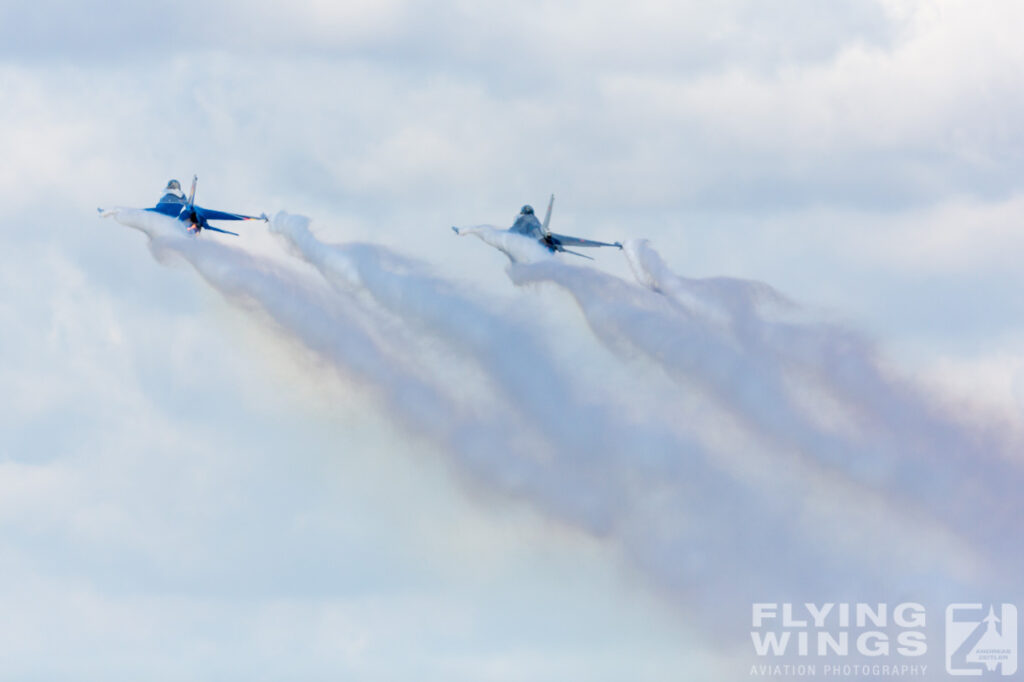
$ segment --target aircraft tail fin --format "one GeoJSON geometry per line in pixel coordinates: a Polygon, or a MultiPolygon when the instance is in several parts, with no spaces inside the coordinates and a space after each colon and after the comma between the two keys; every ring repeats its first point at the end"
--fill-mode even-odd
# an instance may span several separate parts
{"type": "Polygon", "coordinates": [[[546,235],[550,235],[549,225],[551,217],[553,207],[554,197],[553,193],[550,198],[546,213],[544,220],[542,224],[543,232],[546,235]]]}
{"type": "Polygon", "coordinates": [[[190,209],[194,204],[196,190],[197,184],[197,175],[194,175],[193,178],[187,204],[190,209]]]}

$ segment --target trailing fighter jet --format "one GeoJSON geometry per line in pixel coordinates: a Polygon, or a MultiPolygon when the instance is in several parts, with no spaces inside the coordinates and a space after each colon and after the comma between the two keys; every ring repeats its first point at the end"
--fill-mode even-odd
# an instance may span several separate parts
{"type": "MultiPolygon", "coordinates": [[[[537,240],[540,244],[552,252],[564,252],[593,260],[591,257],[565,248],[566,246],[583,247],[596,247],[607,246],[622,249],[621,242],[609,243],[556,234],[549,231],[549,225],[553,206],[554,196],[552,194],[543,223],[538,220],[531,205],[523,206],[513,225],[506,232],[518,234],[537,240]]],[[[456,234],[460,234],[459,228],[452,226],[456,234]]]]}
{"type": "MultiPolygon", "coordinates": [[[[231,235],[238,236],[238,233],[211,226],[208,221],[213,220],[258,220],[269,221],[265,213],[257,217],[208,209],[199,206],[194,203],[198,176],[194,175],[189,196],[186,198],[178,181],[173,179],[168,182],[163,194],[156,206],[144,210],[158,213],[176,218],[184,223],[188,232],[196,234],[205,229],[231,235]]],[[[97,209],[103,214],[103,209],[97,209]]]]}

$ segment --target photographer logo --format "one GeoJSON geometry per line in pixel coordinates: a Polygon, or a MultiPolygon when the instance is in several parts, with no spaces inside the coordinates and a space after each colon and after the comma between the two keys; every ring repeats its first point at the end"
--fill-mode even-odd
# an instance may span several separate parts
{"type": "Polygon", "coordinates": [[[962,603],[949,605],[946,610],[946,639],[945,643],[946,669],[949,674],[959,676],[1010,676],[1017,672],[1018,630],[1018,610],[1013,604],[992,605],[976,603],[962,603]]]}

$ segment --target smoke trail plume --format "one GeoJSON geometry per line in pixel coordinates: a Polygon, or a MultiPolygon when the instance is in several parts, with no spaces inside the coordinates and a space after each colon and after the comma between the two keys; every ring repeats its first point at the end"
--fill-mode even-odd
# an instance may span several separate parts
{"type": "MultiPolygon", "coordinates": [[[[961,542],[930,521],[878,495],[842,470],[830,471],[811,463],[744,454],[741,448],[695,438],[677,423],[628,418],[610,396],[580,396],[571,377],[555,364],[539,330],[435,276],[422,265],[373,244],[325,245],[313,238],[303,217],[279,215],[272,226],[300,257],[315,265],[332,286],[211,240],[185,236],[173,220],[153,213],[123,210],[116,219],[147,234],[157,259],[181,258],[228,300],[258,315],[329,362],[409,433],[432,443],[476,486],[526,502],[551,518],[607,540],[656,587],[671,595],[681,610],[699,615],[708,626],[732,637],[751,601],[770,595],[777,598],[832,600],[918,589],[918,594],[939,594],[953,585],[976,583],[985,572],[971,561],[961,542]],[[452,397],[449,385],[420,370],[414,349],[399,354],[379,341],[385,318],[361,308],[359,294],[368,294],[380,309],[416,332],[429,335],[449,346],[457,359],[475,364],[494,388],[492,413],[473,412],[452,397]]],[[[540,262],[513,266],[513,276],[524,281],[568,277],[591,304],[587,319],[622,343],[636,344],[630,323],[655,335],[674,331],[658,321],[680,313],[666,298],[612,278],[579,272],[546,257],[540,262]],[[606,298],[610,307],[596,308],[598,298],[606,298]]],[[[715,381],[729,381],[728,371],[708,377],[715,381]]],[[[659,352],[666,354],[680,352],[668,344],[659,352]]],[[[682,350],[709,352],[691,344],[682,350]]]]}
{"type": "Polygon", "coordinates": [[[671,275],[646,244],[627,244],[631,264],[646,290],[595,270],[553,262],[511,265],[508,272],[516,285],[549,281],[571,293],[598,338],[614,349],[638,352],[658,363],[685,385],[695,385],[736,416],[749,429],[824,466],[942,522],[983,551],[1017,568],[1022,564],[1020,543],[1006,541],[1019,535],[1017,519],[1024,510],[1017,491],[1024,482],[1024,474],[1007,449],[1003,435],[968,428],[940,415],[899,383],[886,380],[863,349],[868,348],[832,327],[791,321],[795,307],[765,285],[739,280],[685,280],[671,275]],[[811,373],[830,390],[852,400],[858,411],[874,415],[890,427],[881,439],[870,423],[853,432],[824,427],[813,412],[791,396],[792,369],[811,373]],[[878,405],[887,413],[878,416],[878,405]]]}
{"type": "Polygon", "coordinates": [[[638,280],[653,290],[662,292],[685,308],[690,300],[700,301],[707,307],[718,307],[728,318],[730,335],[761,365],[774,365],[813,379],[818,386],[830,392],[857,416],[865,458],[875,453],[898,462],[888,466],[887,473],[899,490],[915,489],[927,497],[932,511],[1005,556],[1009,548],[1021,561],[1020,550],[1006,546],[1017,524],[1009,519],[1023,511],[1017,491],[1024,482],[1020,455],[1022,445],[1009,425],[990,417],[989,423],[963,421],[909,382],[885,370],[872,343],[851,330],[815,318],[758,281],[717,278],[704,280],[681,277],[672,272],[647,241],[636,241],[624,245],[629,263],[638,280]],[[976,518],[987,518],[987,523],[975,524],[976,518]],[[906,484],[916,478],[917,485],[906,484]]]}
{"type": "MultiPolygon", "coordinates": [[[[628,517],[630,506],[645,507],[634,498],[661,488],[669,498],[683,490],[715,519],[732,518],[729,528],[759,529],[746,540],[747,551],[768,544],[774,547],[762,553],[762,568],[778,561],[777,548],[796,549],[787,534],[794,512],[823,518],[825,507],[845,499],[850,508],[834,517],[834,522],[845,527],[873,528],[866,516],[878,513],[878,502],[869,491],[824,476],[814,467],[792,467],[783,475],[778,466],[758,466],[756,475],[740,470],[690,442],[670,439],[657,425],[624,422],[620,412],[610,407],[580,402],[571,387],[572,382],[549,361],[550,354],[526,322],[501,313],[495,303],[479,301],[428,272],[425,267],[378,246],[366,244],[323,244],[313,236],[304,217],[278,214],[270,229],[284,237],[292,251],[314,266],[340,290],[364,289],[375,301],[407,323],[453,347],[459,357],[475,362],[527,422],[539,425],[558,458],[572,467],[587,466],[598,479],[628,476],[638,484],[632,498],[618,493],[619,517],[628,517]],[[719,478],[713,488],[693,488],[698,462],[719,478]],[[818,499],[807,490],[820,484],[828,488],[828,495],[818,499]],[[690,460],[685,477],[679,463],[682,456],[690,460]],[[731,511],[718,511],[728,498],[731,511]],[[765,529],[764,520],[771,519],[772,529],[765,529]],[[735,499],[726,490],[738,490],[735,499]],[[740,525],[734,521],[749,514],[740,525]]],[[[558,269],[563,266],[549,257],[529,259],[521,254],[532,241],[490,228],[472,228],[508,253],[512,262],[534,262],[539,267],[558,269]]],[[[660,528],[659,541],[633,550],[635,555],[650,555],[653,547],[683,555],[664,518],[649,518],[647,531],[632,533],[649,540],[651,529],[660,528]]],[[[645,299],[657,308],[666,302],[634,287],[637,297],[629,302],[634,311],[645,299]]],[[[836,534],[830,531],[815,540],[835,552],[836,534]]],[[[652,560],[650,570],[683,564],[652,560]]],[[[875,527],[876,538],[888,547],[899,540],[888,539],[875,527]]],[[[835,576],[843,575],[849,585],[858,581],[834,565],[835,576]]],[[[772,385],[764,389],[766,398],[782,388],[772,385]]],[[[672,504],[659,511],[672,517],[672,504]]],[[[895,526],[900,513],[889,510],[895,526]]],[[[773,574],[776,587],[786,582],[773,574]]],[[[727,555],[724,547],[717,547],[719,557],[727,555]]],[[[813,529],[802,529],[813,537],[813,529]]],[[[909,532],[905,524],[899,532],[909,532]]]]}
{"type": "Polygon", "coordinates": [[[382,403],[389,414],[411,432],[426,437],[457,457],[467,471],[512,495],[536,494],[539,499],[566,506],[558,512],[571,517],[584,514],[568,496],[554,497],[537,490],[525,490],[531,485],[543,485],[546,478],[535,470],[543,465],[533,458],[511,456],[519,447],[530,448],[530,437],[504,419],[483,420],[461,409],[437,386],[426,383],[417,373],[406,368],[401,358],[386,353],[366,327],[364,318],[345,300],[280,267],[221,244],[184,235],[175,221],[157,214],[123,208],[114,214],[117,220],[148,235],[152,254],[163,263],[175,256],[186,260],[207,283],[233,303],[264,315],[287,334],[329,362],[344,376],[350,379],[382,403]]]}
{"type": "Polygon", "coordinates": [[[814,380],[819,387],[830,392],[855,412],[862,430],[895,439],[915,452],[934,452],[938,451],[1002,453],[1021,450],[1012,440],[1006,425],[988,429],[972,428],[926,398],[917,387],[883,369],[877,349],[867,339],[847,328],[817,319],[763,283],[729,278],[692,279],[674,274],[645,239],[625,243],[625,252],[632,271],[641,284],[664,295],[695,316],[716,317],[725,321],[725,334],[743,347],[746,352],[814,380]]]}

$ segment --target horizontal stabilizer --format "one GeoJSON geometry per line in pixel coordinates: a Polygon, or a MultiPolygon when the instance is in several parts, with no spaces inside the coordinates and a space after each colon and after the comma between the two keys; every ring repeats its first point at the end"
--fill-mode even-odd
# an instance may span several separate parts
{"type": "Polygon", "coordinates": [[[233,232],[222,229],[208,225],[207,225],[202,229],[218,232],[235,236],[239,236],[238,233],[233,232]]]}
{"type": "Polygon", "coordinates": [[[594,260],[594,258],[581,253],[576,252],[566,249],[562,248],[558,251],[578,256],[590,260],[594,260]]]}

